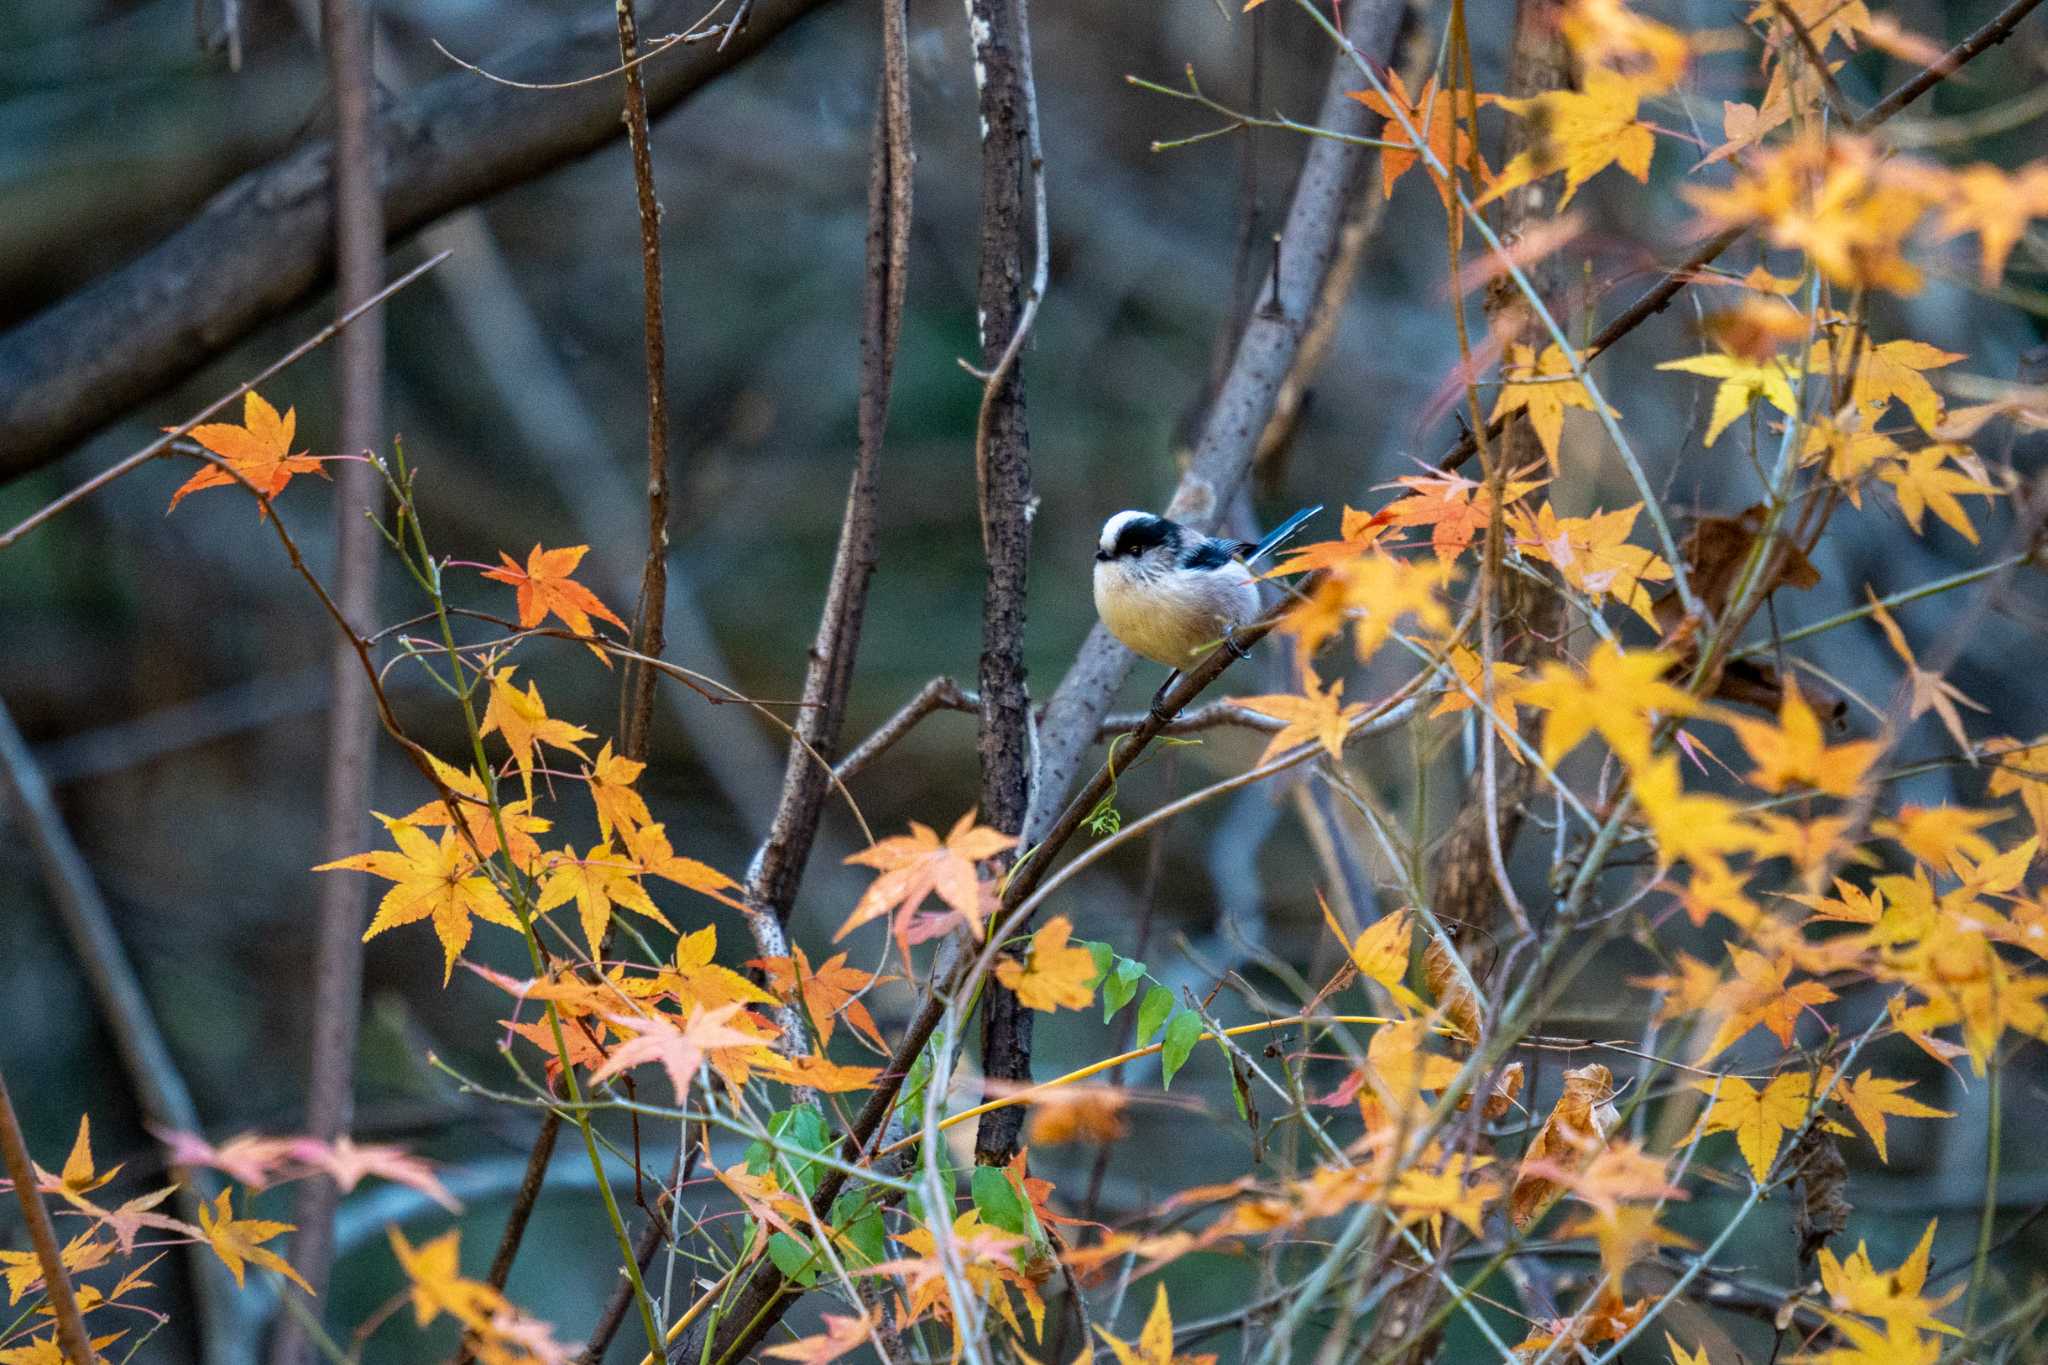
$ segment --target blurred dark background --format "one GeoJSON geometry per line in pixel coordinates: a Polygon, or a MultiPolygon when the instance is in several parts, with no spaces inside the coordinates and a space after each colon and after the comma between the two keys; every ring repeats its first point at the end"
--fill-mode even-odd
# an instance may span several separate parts
{"type": "MultiPolygon", "coordinates": [[[[328,627],[243,498],[215,493],[163,512],[184,468],[152,464],[0,555],[0,687],[105,895],[210,1136],[295,1130],[303,1098],[328,627]]],[[[820,11],[657,124],[678,492],[670,656],[763,698],[793,696],[819,607],[852,454],[866,163],[876,16],[843,0],[820,11]]],[[[1162,504],[1225,332],[1255,273],[1238,246],[1275,228],[1301,148],[1279,133],[1232,136],[1157,155],[1148,146],[1215,126],[1212,115],[1128,86],[1127,72],[1173,85],[1190,62],[1210,95],[1243,106],[1256,72],[1263,106],[1310,118],[1328,68],[1325,43],[1286,5],[1243,17],[1204,0],[1145,5],[1039,4],[1033,16],[1050,196],[1052,287],[1025,363],[1038,495],[1028,641],[1034,694],[1048,696],[1093,617],[1085,585],[1095,528],[1117,508],[1162,504]]],[[[423,512],[438,551],[463,559],[589,542],[583,578],[624,613],[640,557],[636,495],[644,453],[639,264],[630,167],[621,144],[450,218],[392,253],[392,273],[445,246],[456,257],[389,305],[388,423],[421,471],[423,512]]],[[[0,9],[0,327],[14,325],[154,243],[220,187],[291,146],[322,99],[321,56],[293,5],[247,0],[242,70],[197,46],[187,0],[43,0],[0,9]]],[[[917,0],[911,30],[918,167],[910,298],[884,465],[882,549],[848,734],[857,739],[936,673],[973,680],[982,593],[971,458],[978,387],[954,360],[973,351],[978,145],[971,64],[958,5],[917,0]]],[[[1439,204],[1415,176],[1394,193],[1292,451],[1259,485],[1265,521],[1308,501],[1365,506],[1456,437],[1440,395],[1454,357],[1439,204]]],[[[1155,973],[1192,982],[1244,957],[1226,924],[1304,969],[1333,963],[1313,902],[1319,870],[1284,788],[1213,803],[1172,828],[1152,878],[1139,845],[1061,899],[1079,934],[1132,946],[1144,915],[1155,973]]],[[[466,1099],[424,1054],[495,1082],[501,995],[461,973],[444,991],[423,925],[370,944],[356,1133],[436,1156],[468,1203],[465,1267],[480,1273],[530,1138],[531,1115],[466,1099]]],[[[157,1157],[24,839],[0,832],[0,1056],[40,1160],[54,1168],[85,1111],[102,1161],[144,1179],[157,1157]]],[[[1699,61],[1687,96],[1647,112],[1664,130],[1648,188],[1610,172],[1580,195],[1590,228],[1569,254],[1571,328],[1614,311],[1676,254],[1687,225],[1674,189],[1719,128],[1722,98],[1755,98],[1754,45],[1699,61]]],[[[748,712],[677,695],[663,711],[644,788],[678,848],[737,875],[765,826],[783,761],[780,737],[748,712]]],[[[1893,1265],[1932,1214],[1944,1218],[1938,1265],[1967,1254],[1983,1171],[1983,1086],[1963,1087],[1901,1044],[1877,1061],[1963,1121],[1894,1124],[1889,1168],[1852,1143],[1857,1235],[1893,1265]]],[[[1740,510],[1758,491],[1740,428],[1701,452],[1707,384],[1650,365],[1699,350],[1698,290],[1648,325],[1598,372],[1673,509],[1740,510]]],[[[2019,245],[2000,295],[1976,287],[1973,248],[1934,251],[1926,292],[1878,311],[1877,336],[1914,335],[1970,357],[1943,376],[2009,380],[2042,336],[2048,249],[2038,229],[2019,245]]],[[[2002,505],[1977,515],[1982,550],[1936,524],[1915,539],[1885,497],[1869,496],[1822,544],[1822,586],[1777,602],[1784,629],[2006,553],[2012,524],[2002,505]]],[[[1916,108],[1909,127],[1929,156],[2014,166],[2040,153],[2048,32],[2038,20],[1916,108]]],[[[10,524],[247,376],[324,320],[324,296],[280,319],[37,474],[0,488],[0,522],[10,524]]],[[[612,1254],[579,1160],[562,1160],[511,1295],[577,1340],[613,1280],[612,1254]]],[[[1146,1106],[1104,1178],[1101,1217],[1149,1209],[1164,1188],[1241,1174],[1248,1144],[1214,1075],[1194,1087],[1215,1122],[1146,1106]]],[[[1970,718],[1973,738],[2048,730],[2040,672],[2048,601],[2037,572],[2019,578],[1968,641],[1951,679],[1990,713],[1970,718]]],[[[565,7],[511,0],[391,0],[376,11],[395,79],[412,83],[452,71],[430,38],[476,62],[561,24],[565,7]]],[[[854,785],[877,833],[956,818],[976,791],[971,718],[939,714],[854,785]]],[[[442,1215],[401,1191],[365,1189],[347,1206],[329,1323],[352,1327],[397,1287],[381,1226],[396,1217],[429,1235],[442,1215]]],[[[1362,747],[1353,763],[1401,816],[1440,829],[1458,798],[1457,721],[1362,747]]],[[[616,682],[575,647],[535,642],[517,656],[557,714],[609,731],[616,682]]],[[[818,958],[863,881],[838,867],[857,831],[835,810],[799,902],[796,932],[818,958]]],[[[1549,1031],[1635,1036],[1643,997],[1615,987],[1654,964],[1621,943],[1549,1031]]],[[[1245,763],[1259,743],[1224,732],[1151,764],[1122,787],[1127,814],[1245,763]]],[[[1803,655],[1881,707],[1898,670],[1877,632],[1860,623],[1808,643],[1803,655]]],[[[1566,429],[1564,511],[1635,501],[1597,427],[1566,429]]],[[[319,452],[335,408],[324,354],[264,386],[319,452]]],[[[1102,1055],[1118,1036],[1088,1012],[1040,1020],[1040,1074],[1102,1055]]],[[[1791,1274],[1784,1209],[1765,1208],[1724,1258],[1781,1281],[1791,1274]]],[[[1922,1],[1889,7],[1906,27],[1951,42],[1996,6],[1922,1]]],[[[2048,1120],[2038,1051],[2020,1054],[2005,1101],[2013,1135],[2048,1120]]],[[[327,564],[328,503],[306,479],[281,500],[315,567],[327,564]]],[[[2048,1161],[2010,1141],[2002,1195],[2018,1214],[2048,1201],[2048,1161]]],[[[457,718],[395,673],[411,733],[451,753],[457,718]]],[[[1497,87],[1509,4],[1470,7],[1481,88],[1497,87]]],[[[1199,1316],[1236,1293],[1199,1260],[1172,1271],[1176,1309],[1199,1316]]],[[[723,962],[752,955],[737,918],[680,895],[665,902],[681,924],[718,923],[723,962]]],[[[1840,73],[1849,95],[1868,103],[1912,68],[1867,50],[1840,73]]],[[[1903,784],[1908,800],[1981,800],[1981,774],[1947,766],[1903,784]]],[[[1745,4],[1650,5],[1666,21],[1737,37],[1745,4]]],[[[1924,658],[1969,591],[1900,611],[1924,658]]],[[[378,809],[408,811],[426,791],[385,748],[378,809]]],[[[1093,1151],[1039,1152],[1037,1165],[1079,1203],[1093,1151]]],[[[1979,450],[2039,469],[2043,454],[1994,423],[1979,450]]],[[[1232,674],[1233,693],[1284,687],[1277,656],[1232,674]]],[[[368,1358],[421,1359],[422,1337],[395,1323],[368,1358]]],[[[518,970],[517,942],[485,929],[473,954],[518,970]]],[[[183,1323],[151,1340],[145,1359],[189,1359],[183,1323]]],[[[395,571],[383,580],[386,621],[419,609],[395,571]]],[[[1346,693],[1374,696],[1408,667],[1386,658],[1346,693]]],[[[1929,719],[1901,754],[1938,757],[1946,745],[1929,719]]],[[[1710,1197],[1674,1216],[1688,1232],[1716,1226],[1710,1197]]],[[[504,611],[507,589],[464,582],[471,601],[504,611]]],[[[877,998],[885,1030],[906,996],[877,998]]]]}

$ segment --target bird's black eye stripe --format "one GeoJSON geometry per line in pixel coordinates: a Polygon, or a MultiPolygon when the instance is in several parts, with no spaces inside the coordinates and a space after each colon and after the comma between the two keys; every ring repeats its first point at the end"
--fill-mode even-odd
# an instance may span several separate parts
{"type": "Polygon", "coordinates": [[[1165,519],[1151,516],[1130,519],[1119,531],[1113,553],[1117,557],[1141,554],[1168,542],[1173,537],[1174,525],[1165,519]]]}

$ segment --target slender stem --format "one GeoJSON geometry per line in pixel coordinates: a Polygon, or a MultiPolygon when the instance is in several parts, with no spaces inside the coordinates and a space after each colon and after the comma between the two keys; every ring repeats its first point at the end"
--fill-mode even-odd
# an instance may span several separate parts
{"type": "Polygon", "coordinates": [[[2002,1151],[2002,1063],[1995,1043],[1986,1064],[1988,1095],[1988,1130],[1984,1197],[1964,1316],[1964,1333],[1967,1338],[1973,1331],[1987,1274],[1998,1205],[1998,1188],[2002,1151]]]}

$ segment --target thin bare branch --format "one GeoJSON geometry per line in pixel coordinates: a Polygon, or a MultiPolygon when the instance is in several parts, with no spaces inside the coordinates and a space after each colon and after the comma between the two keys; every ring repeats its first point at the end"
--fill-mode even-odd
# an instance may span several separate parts
{"type": "MultiPolygon", "coordinates": [[[[616,0],[619,53],[624,64],[624,114],[633,168],[642,256],[644,364],[647,393],[647,547],[632,635],[634,649],[658,658],[664,649],[670,482],[664,298],[661,244],[661,209],[657,200],[649,142],[647,102],[640,69],[633,63],[639,49],[634,0],[616,0]]],[[[656,673],[634,661],[626,664],[621,681],[620,751],[635,759],[645,759],[654,705],[656,673]]]]}
{"type": "MultiPolygon", "coordinates": [[[[359,0],[323,0],[321,29],[336,119],[333,179],[337,309],[344,316],[380,292],[384,252],[381,149],[373,133],[374,81],[367,14],[359,0]]],[[[323,1142],[347,1135],[352,1124],[367,888],[359,878],[327,878],[318,889],[306,1131],[323,1142]]],[[[331,645],[321,861],[339,860],[366,844],[377,726],[368,677],[349,641],[331,645]]],[[[375,613],[379,538],[373,516],[384,500],[381,471],[365,460],[342,461],[335,483],[335,605],[359,636],[375,613]]],[[[384,333],[382,312],[372,312],[340,337],[335,353],[341,449],[350,453],[381,448],[384,333]]],[[[293,1261],[312,1289],[311,1315],[327,1289],[334,1256],[334,1217],[341,1193],[335,1181],[323,1173],[300,1184],[295,1203],[293,1261]]],[[[272,1343],[271,1365],[306,1365],[312,1346],[297,1315],[285,1315],[272,1343]]]]}

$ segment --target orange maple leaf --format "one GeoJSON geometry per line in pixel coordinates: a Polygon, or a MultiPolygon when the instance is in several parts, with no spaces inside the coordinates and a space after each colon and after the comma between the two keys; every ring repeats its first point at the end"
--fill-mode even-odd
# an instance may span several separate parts
{"type": "Polygon", "coordinates": [[[614,1049],[603,1065],[589,1075],[592,1087],[621,1072],[650,1063],[660,1063],[671,1081],[678,1105],[685,1102],[694,1075],[712,1051],[732,1049],[766,1053],[760,1036],[730,1026],[743,1007],[737,1003],[708,1010],[692,1009],[687,1019],[680,1021],[666,1015],[643,1016],[627,1015],[610,1016],[610,1022],[632,1035],[614,1049]]]}
{"type": "Polygon", "coordinates": [[[994,964],[997,977],[1028,1008],[1051,1013],[1061,1008],[1085,1009],[1095,997],[1091,983],[1096,974],[1093,957],[1087,948],[1068,945],[1072,925],[1065,915],[1055,916],[1037,931],[1023,961],[1005,954],[994,964]]]}
{"type": "Polygon", "coordinates": [[[895,976],[873,975],[848,965],[848,954],[841,951],[814,969],[801,946],[792,944],[791,956],[749,960],[747,965],[766,972],[770,988],[785,999],[800,995],[821,1049],[829,1043],[839,1016],[876,1047],[887,1053],[887,1045],[860,996],[877,984],[895,980],[895,976]]]}
{"type": "Polygon", "coordinates": [[[834,936],[835,943],[857,927],[881,916],[895,916],[898,940],[908,937],[909,921],[934,893],[980,937],[982,933],[984,884],[976,868],[979,863],[1015,846],[1017,838],[977,824],[972,810],[959,819],[942,842],[932,828],[912,821],[910,835],[892,836],[846,857],[845,862],[877,869],[880,873],[834,936]]]}
{"type": "Polygon", "coordinates": [[[1834,992],[1817,980],[1786,982],[1794,964],[1784,953],[1772,956],[1738,945],[1729,944],[1730,958],[1736,974],[1717,988],[1707,1007],[1720,1018],[1717,1030],[1696,1061],[1703,1064],[1756,1027],[1766,1027],[1786,1049],[1791,1047],[1798,1016],[1810,1007],[1837,999],[1834,992]]]}
{"type": "MultiPolygon", "coordinates": [[[[1472,129],[1477,107],[1494,101],[1491,94],[1470,95],[1462,90],[1440,90],[1432,74],[1418,95],[1411,98],[1398,71],[1390,68],[1384,74],[1387,89],[1439,164],[1455,173],[1477,165],[1480,184],[1491,177],[1473,140],[1472,129]],[[1454,132],[1455,124],[1462,118],[1464,130],[1454,132]]],[[[1395,184],[1421,159],[1386,99],[1371,89],[1346,92],[1347,96],[1381,115],[1386,122],[1381,134],[1390,144],[1380,150],[1380,177],[1384,197],[1390,198],[1395,184]]],[[[1449,190],[1435,170],[1424,168],[1442,200],[1449,205],[1449,190]]]]}
{"type": "Polygon", "coordinates": [[[1842,1102],[1869,1136],[1882,1161],[1888,1163],[1886,1116],[1925,1118],[1955,1118],[1954,1112],[1939,1110],[1904,1094],[1915,1082],[1877,1076],[1867,1069],[1853,1079],[1843,1076],[1832,1095],[1842,1102]]]}
{"type": "MultiPolygon", "coordinates": [[[[1393,484],[1408,489],[1408,495],[1389,504],[1377,515],[1380,520],[1399,528],[1432,527],[1432,547],[1441,563],[1447,564],[1456,559],[1491,522],[1491,495],[1487,486],[1448,471],[1396,479],[1393,484]]],[[[1503,499],[1510,505],[1541,485],[1545,480],[1507,480],[1503,499]]]]}
{"type": "MultiPolygon", "coordinates": [[[[551,612],[578,635],[593,635],[590,617],[596,616],[625,630],[630,629],[589,589],[570,577],[590,547],[583,545],[545,550],[536,542],[523,569],[510,556],[500,551],[503,567],[482,570],[483,577],[515,586],[519,625],[523,630],[536,626],[551,612]]],[[[590,643],[590,650],[609,668],[611,660],[605,650],[590,643]]]]}
{"type": "Polygon", "coordinates": [[[825,1332],[762,1349],[761,1354],[765,1357],[796,1362],[800,1365],[824,1365],[845,1355],[867,1341],[878,1324],[873,1309],[851,1317],[827,1312],[820,1315],[825,1332]]]}
{"type": "Polygon", "coordinates": [[[1375,514],[1346,506],[1342,513],[1339,539],[1305,544],[1282,552],[1286,558],[1261,576],[1265,578],[1278,578],[1327,569],[1360,557],[1372,549],[1392,524],[1384,513],[1375,514]]]}
{"type": "MultiPolygon", "coordinates": [[[[174,509],[187,494],[211,487],[236,485],[236,474],[267,497],[275,497],[298,472],[324,473],[320,457],[289,453],[295,430],[295,409],[290,409],[282,416],[252,389],[245,397],[243,424],[217,423],[196,426],[188,433],[197,443],[225,461],[235,473],[209,463],[176,490],[167,510],[174,509]]],[[[267,508],[259,502],[259,513],[267,515],[267,508]]]]}

